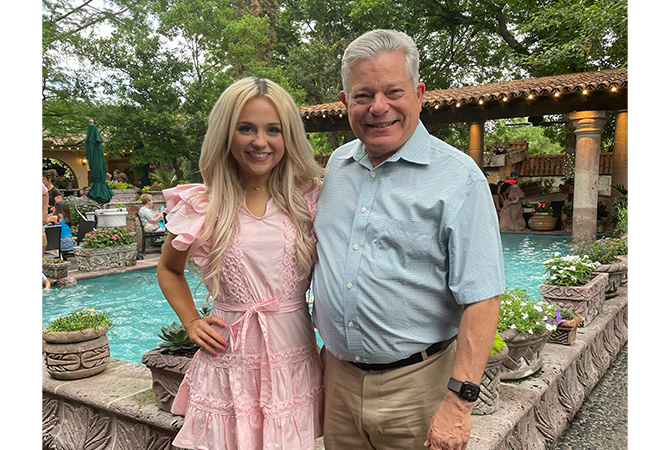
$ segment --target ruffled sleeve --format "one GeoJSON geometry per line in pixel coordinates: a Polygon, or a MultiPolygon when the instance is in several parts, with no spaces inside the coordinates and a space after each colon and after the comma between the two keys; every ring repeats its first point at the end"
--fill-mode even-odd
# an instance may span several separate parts
{"type": "Polygon", "coordinates": [[[167,230],[178,236],[172,240],[172,246],[179,251],[186,251],[195,240],[203,229],[208,205],[208,199],[205,195],[193,200],[189,201],[195,194],[204,193],[206,189],[203,184],[186,184],[163,190],[163,193],[166,203],[167,216],[166,225],[167,230]]]}
{"type": "Polygon", "coordinates": [[[307,202],[311,216],[313,222],[316,214],[317,206],[317,202],[323,183],[321,179],[315,179],[316,185],[314,189],[304,194],[304,197],[307,202]]]}

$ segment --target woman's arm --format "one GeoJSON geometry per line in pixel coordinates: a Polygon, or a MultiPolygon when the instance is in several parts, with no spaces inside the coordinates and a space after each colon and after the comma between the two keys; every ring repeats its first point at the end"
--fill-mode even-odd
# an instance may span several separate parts
{"type": "Polygon", "coordinates": [[[223,338],[210,324],[216,324],[226,328],[225,322],[221,318],[212,315],[202,318],[195,306],[184,272],[184,268],[187,261],[187,251],[177,251],[172,245],[172,241],[176,236],[169,232],[157,267],[157,276],[160,287],[166,299],[177,315],[188,333],[191,340],[207,351],[216,355],[217,350],[224,350],[227,344],[223,338]]]}

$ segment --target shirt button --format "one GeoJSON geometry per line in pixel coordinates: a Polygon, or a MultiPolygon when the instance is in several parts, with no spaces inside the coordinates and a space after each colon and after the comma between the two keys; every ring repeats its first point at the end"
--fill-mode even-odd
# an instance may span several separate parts
{"type": "Polygon", "coordinates": [[[359,356],[355,356],[354,360],[355,358],[355,362],[356,360],[357,362],[361,361],[361,357],[359,356]]]}
{"type": "Polygon", "coordinates": [[[349,327],[352,328],[354,327],[354,322],[352,321],[351,320],[348,324],[349,327]]]}
{"type": "Polygon", "coordinates": [[[370,177],[373,178],[376,176],[376,173],[373,171],[370,172],[370,177]]]}
{"type": "Polygon", "coordinates": [[[349,289],[351,289],[353,286],[353,284],[351,283],[347,283],[346,287],[349,289]]]}
{"type": "Polygon", "coordinates": [[[365,213],[367,211],[366,207],[363,207],[359,210],[363,213],[365,213]]]}
{"type": "Polygon", "coordinates": [[[354,244],[353,248],[356,252],[359,248],[358,244],[354,244]]]}

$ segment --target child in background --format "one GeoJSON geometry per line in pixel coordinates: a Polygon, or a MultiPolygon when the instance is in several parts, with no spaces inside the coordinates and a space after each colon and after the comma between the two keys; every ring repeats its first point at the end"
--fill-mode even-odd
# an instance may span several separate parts
{"type": "Polygon", "coordinates": [[[54,214],[49,216],[47,219],[48,224],[62,225],[61,234],[60,250],[71,250],[74,246],[73,236],[70,228],[72,224],[71,219],[70,210],[68,204],[64,202],[56,202],[55,207],[54,214]]]}
{"type": "Polygon", "coordinates": [[[51,284],[47,277],[43,274],[42,273],[42,278],[43,292],[47,292],[50,290],[51,284]]]}

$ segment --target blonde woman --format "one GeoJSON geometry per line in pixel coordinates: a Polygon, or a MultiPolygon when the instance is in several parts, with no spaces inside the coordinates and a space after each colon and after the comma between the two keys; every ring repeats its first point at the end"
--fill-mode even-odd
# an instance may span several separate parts
{"type": "Polygon", "coordinates": [[[179,447],[215,450],[226,449],[311,449],[322,432],[322,373],[314,331],[305,300],[305,294],[316,257],[316,241],[312,226],[321,185],[321,168],[316,164],[296,105],[286,91],[268,79],[244,78],[225,90],[211,112],[199,164],[204,184],[184,185],[164,191],[168,211],[167,222],[168,235],[158,267],[158,281],[165,296],[185,327],[192,341],[200,345],[174,401],[172,413],[185,415],[184,425],[172,444],[179,447]],[[200,317],[184,274],[184,267],[189,260],[199,269],[213,305],[212,315],[200,317]]]}

